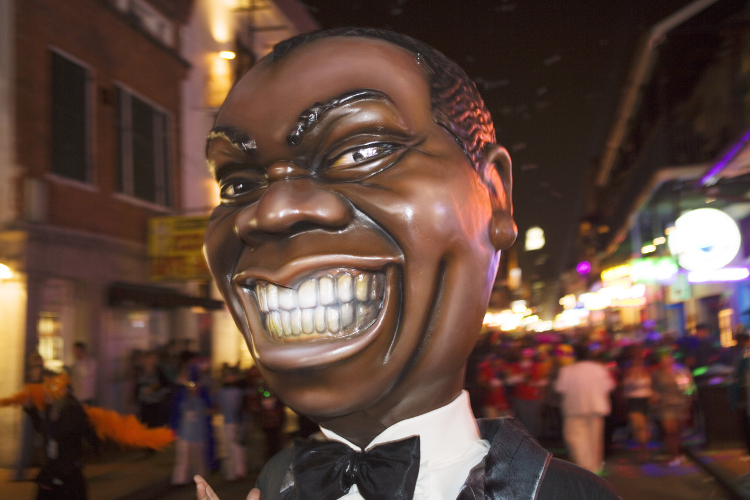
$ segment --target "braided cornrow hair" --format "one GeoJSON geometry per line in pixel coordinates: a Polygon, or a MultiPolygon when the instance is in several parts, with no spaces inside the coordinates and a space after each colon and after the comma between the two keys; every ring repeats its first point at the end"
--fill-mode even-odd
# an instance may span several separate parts
{"type": "MultiPolygon", "coordinates": [[[[418,62],[428,74],[433,115],[436,123],[450,132],[475,169],[479,170],[482,164],[481,157],[485,145],[496,141],[494,126],[489,112],[475,85],[462,68],[431,46],[405,35],[385,30],[369,28],[345,27],[318,31],[293,37],[277,44],[266,58],[270,63],[277,61],[293,50],[320,38],[348,36],[380,39],[401,47],[415,54],[418,62]]],[[[478,172],[483,178],[485,172],[478,172]]]]}

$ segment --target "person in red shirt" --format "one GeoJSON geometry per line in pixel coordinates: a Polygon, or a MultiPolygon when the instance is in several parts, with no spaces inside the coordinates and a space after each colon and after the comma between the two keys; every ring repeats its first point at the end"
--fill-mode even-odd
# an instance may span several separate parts
{"type": "Polygon", "coordinates": [[[532,436],[538,437],[541,430],[542,394],[548,380],[547,376],[550,370],[545,370],[545,363],[537,362],[534,358],[535,352],[533,348],[524,348],[521,353],[521,359],[511,367],[509,381],[513,381],[513,407],[516,415],[532,436]]]}
{"type": "Polygon", "coordinates": [[[506,366],[504,360],[499,356],[495,354],[490,354],[486,358],[479,366],[479,374],[478,381],[484,390],[483,410],[485,418],[494,418],[512,415],[512,411],[506,390],[505,375],[506,366]]]}

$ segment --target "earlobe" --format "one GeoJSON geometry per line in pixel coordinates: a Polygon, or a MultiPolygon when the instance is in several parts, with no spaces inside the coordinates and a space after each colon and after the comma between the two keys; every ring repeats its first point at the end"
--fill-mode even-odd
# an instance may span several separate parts
{"type": "Polygon", "coordinates": [[[485,150],[485,163],[483,167],[485,181],[489,188],[492,200],[492,217],[489,227],[489,236],[492,244],[496,250],[507,250],[515,242],[517,235],[517,227],[513,218],[512,195],[512,165],[510,157],[506,149],[496,144],[488,144],[485,150]]]}
{"type": "Polygon", "coordinates": [[[493,246],[497,250],[508,250],[513,244],[517,237],[517,227],[511,214],[504,210],[494,210],[489,229],[490,240],[493,246]]]}

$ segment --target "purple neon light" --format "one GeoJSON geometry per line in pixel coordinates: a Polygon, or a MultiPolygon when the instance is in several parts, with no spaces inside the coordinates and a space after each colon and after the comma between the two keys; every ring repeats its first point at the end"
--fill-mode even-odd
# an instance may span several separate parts
{"type": "Polygon", "coordinates": [[[701,178],[701,185],[706,185],[713,177],[724,169],[727,165],[737,154],[740,150],[750,139],[750,130],[748,130],[742,138],[712,167],[710,171],[701,178]]]}
{"type": "Polygon", "coordinates": [[[587,261],[583,261],[577,264],[576,271],[580,274],[587,274],[591,271],[591,266],[589,262],[587,261]]]}

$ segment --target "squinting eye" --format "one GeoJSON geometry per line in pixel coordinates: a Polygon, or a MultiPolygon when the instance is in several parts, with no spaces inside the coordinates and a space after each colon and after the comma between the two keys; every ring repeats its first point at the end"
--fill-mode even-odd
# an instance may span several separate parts
{"type": "Polygon", "coordinates": [[[351,166],[387,155],[397,150],[398,146],[394,144],[375,144],[356,148],[345,152],[338,156],[329,164],[329,168],[339,168],[351,166]]]}
{"type": "Polygon", "coordinates": [[[222,199],[232,200],[248,194],[262,187],[263,183],[257,180],[243,179],[230,179],[220,184],[220,194],[222,199]]]}

